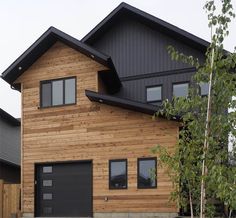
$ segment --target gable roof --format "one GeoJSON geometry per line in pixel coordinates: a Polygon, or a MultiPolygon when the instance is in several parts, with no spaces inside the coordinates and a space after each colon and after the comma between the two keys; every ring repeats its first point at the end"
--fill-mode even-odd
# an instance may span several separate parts
{"type": "Polygon", "coordinates": [[[14,62],[3,72],[1,77],[7,82],[17,89],[18,89],[19,91],[20,87],[12,83],[21,75],[41,56],[54,44],[58,41],[62,42],[68,46],[82,53],[107,67],[109,67],[110,71],[110,76],[108,79],[104,78],[104,83],[109,85],[113,87],[112,91],[115,92],[120,88],[121,84],[115,68],[113,64],[112,59],[108,56],[100,52],[78,40],[67,34],[51,26],[47,31],[40,36],[38,40],[37,40],[14,62]]]}
{"type": "Polygon", "coordinates": [[[96,26],[85,36],[80,40],[83,42],[91,45],[99,37],[111,27],[115,22],[123,17],[128,15],[149,26],[152,28],[164,33],[173,37],[173,36],[177,39],[183,41],[187,44],[200,50],[205,51],[208,46],[209,46],[209,42],[206,41],[192,34],[177,27],[158,18],[149,14],[130,5],[123,2],[116,8],[96,26]]]}
{"type": "Polygon", "coordinates": [[[21,122],[17,119],[12,116],[2,109],[0,107],[0,118],[1,118],[7,122],[8,123],[14,126],[20,126],[21,122]]]}

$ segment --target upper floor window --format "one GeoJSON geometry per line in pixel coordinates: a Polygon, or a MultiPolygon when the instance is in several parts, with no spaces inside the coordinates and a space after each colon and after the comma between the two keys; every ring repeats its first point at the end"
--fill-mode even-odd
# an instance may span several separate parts
{"type": "Polygon", "coordinates": [[[138,161],[138,188],[156,188],[157,186],[156,176],[157,168],[157,159],[155,158],[139,158],[138,161]]]}
{"type": "Polygon", "coordinates": [[[76,80],[75,76],[70,78],[56,79],[57,80],[43,81],[41,83],[41,91],[40,89],[41,97],[41,104],[40,102],[41,107],[47,107],[64,105],[75,104],[76,102],[76,80]]]}
{"type": "Polygon", "coordinates": [[[176,97],[187,97],[188,95],[189,84],[187,83],[180,83],[176,84],[173,84],[173,96],[176,97]]]}
{"type": "Polygon", "coordinates": [[[146,98],[148,103],[153,103],[160,102],[162,99],[162,87],[160,84],[159,86],[147,87],[146,90],[146,98]]]}
{"type": "Polygon", "coordinates": [[[209,83],[204,83],[202,82],[199,84],[200,88],[200,92],[201,96],[207,96],[209,92],[209,83]]]}
{"type": "Polygon", "coordinates": [[[109,163],[109,188],[112,189],[126,189],[127,187],[127,160],[125,159],[121,160],[110,160],[109,163]]]}

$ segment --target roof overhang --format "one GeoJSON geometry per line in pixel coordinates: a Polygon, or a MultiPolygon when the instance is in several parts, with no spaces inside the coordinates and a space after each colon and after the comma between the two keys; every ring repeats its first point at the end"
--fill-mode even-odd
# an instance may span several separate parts
{"type": "MultiPolygon", "coordinates": [[[[121,87],[121,83],[118,76],[115,68],[110,57],[98,51],[82,42],[63,32],[51,26],[46,32],[27,49],[18,59],[14,62],[3,72],[1,77],[7,82],[19,91],[19,86],[13,82],[21,75],[40,57],[52,46],[58,41],[59,41],[80,52],[109,68],[111,76],[116,84],[117,87],[121,87]]],[[[106,81],[103,82],[106,84],[106,81]]]]}
{"type": "Polygon", "coordinates": [[[21,124],[21,122],[17,119],[12,116],[2,109],[0,107],[0,118],[1,118],[7,122],[8,123],[14,126],[20,126],[21,124]]]}

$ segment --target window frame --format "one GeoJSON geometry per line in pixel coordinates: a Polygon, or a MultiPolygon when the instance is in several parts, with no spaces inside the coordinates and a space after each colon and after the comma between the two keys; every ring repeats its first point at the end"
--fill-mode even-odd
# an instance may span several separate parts
{"type": "Polygon", "coordinates": [[[127,159],[112,159],[110,160],[109,161],[109,190],[119,190],[128,189],[128,163],[127,159]],[[125,162],[125,166],[126,174],[125,173],[126,186],[124,187],[120,187],[116,188],[111,186],[111,163],[114,162],[123,162],[123,161],[125,162]]]}
{"type": "Polygon", "coordinates": [[[70,76],[72,77],[67,77],[59,78],[55,79],[47,80],[40,81],[40,108],[45,108],[60,107],[65,106],[76,105],[77,103],[77,77],[75,76],[70,76]],[[62,81],[63,83],[63,87],[62,85],[63,91],[63,104],[58,105],[54,105],[52,104],[53,100],[52,98],[53,96],[53,87],[52,85],[54,81],[62,81]],[[69,80],[70,79],[75,79],[75,102],[73,103],[65,104],[65,80],[69,80]],[[43,106],[42,96],[43,92],[42,86],[44,85],[42,84],[47,84],[50,83],[51,85],[51,90],[50,96],[51,94],[51,99],[50,106],[43,106]]]}
{"type": "Polygon", "coordinates": [[[157,187],[157,157],[141,157],[143,158],[138,158],[137,161],[137,188],[140,189],[156,189],[157,187]],[[145,160],[154,160],[155,162],[155,169],[156,173],[155,180],[155,186],[143,187],[139,185],[139,175],[140,171],[139,170],[140,168],[139,163],[140,161],[144,161],[145,160]]]}
{"type": "Polygon", "coordinates": [[[179,98],[184,96],[176,97],[174,96],[174,85],[187,84],[188,84],[188,93],[186,97],[184,98],[188,98],[189,95],[190,81],[183,81],[179,82],[176,82],[172,83],[172,99],[175,97],[175,98],[179,98]]]}
{"type": "Polygon", "coordinates": [[[163,84],[154,84],[156,85],[146,86],[146,103],[159,103],[163,101],[163,84]],[[156,100],[148,101],[147,96],[148,87],[149,88],[155,88],[156,87],[161,87],[161,100],[156,100]]]}

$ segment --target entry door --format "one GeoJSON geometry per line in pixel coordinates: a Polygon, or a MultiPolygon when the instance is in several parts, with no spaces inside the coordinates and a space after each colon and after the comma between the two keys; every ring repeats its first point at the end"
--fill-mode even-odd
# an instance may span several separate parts
{"type": "Polygon", "coordinates": [[[41,217],[92,217],[92,166],[91,162],[77,162],[75,163],[65,163],[41,165],[36,165],[36,216],[41,217]]]}

